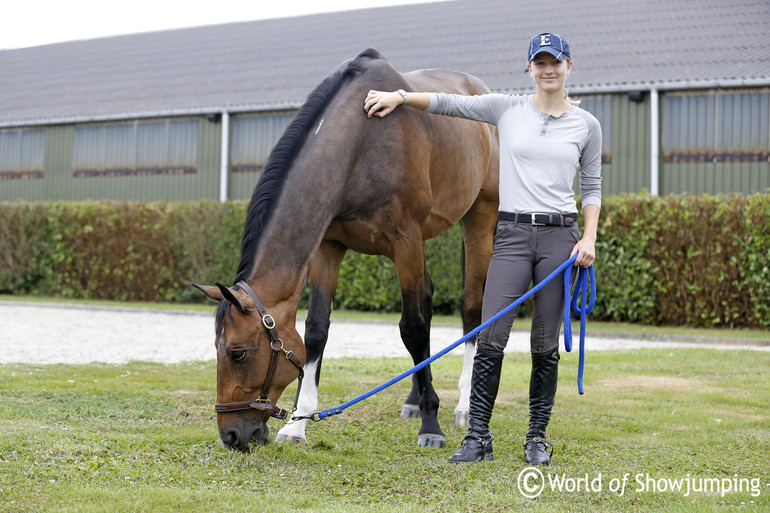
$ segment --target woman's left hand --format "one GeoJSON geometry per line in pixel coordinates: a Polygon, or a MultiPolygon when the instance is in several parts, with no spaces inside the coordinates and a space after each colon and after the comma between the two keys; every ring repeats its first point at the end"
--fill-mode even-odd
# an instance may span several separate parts
{"type": "Polygon", "coordinates": [[[593,240],[585,238],[582,238],[573,248],[570,257],[572,257],[575,253],[579,253],[574,264],[575,266],[579,265],[580,267],[587,268],[591,266],[595,260],[596,257],[595,252],[595,244],[593,240]]]}

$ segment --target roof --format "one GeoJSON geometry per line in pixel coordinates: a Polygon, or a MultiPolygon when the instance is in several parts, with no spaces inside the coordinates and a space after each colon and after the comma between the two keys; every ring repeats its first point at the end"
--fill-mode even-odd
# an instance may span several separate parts
{"type": "Polygon", "coordinates": [[[520,0],[457,0],[234,23],[111,37],[0,51],[0,126],[6,126],[218,111],[270,110],[297,106],[334,66],[370,47],[378,50],[400,71],[424,68],[445,68],[462,70],[480,77],[493,91],[531,91],[531,81],[523,71],[530,36],[549,30],[560,34],[569,41],[574,62],[568,85],[571,93],[641,89],[653,87],[681,88],[729,85],[770,85],[770,3],[766,0],[585,0],[578,2],[551,0],[547,14],[541,4],[520,0]]]}

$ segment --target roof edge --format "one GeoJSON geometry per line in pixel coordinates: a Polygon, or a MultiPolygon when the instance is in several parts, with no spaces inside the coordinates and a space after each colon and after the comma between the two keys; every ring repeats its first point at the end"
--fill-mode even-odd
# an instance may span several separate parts
{"type": "MultiPolygon", "coordinates": [[[[193,116],[226,112],[235,114],[249,112],[263,112],[300,109],[303,101],[287,101],[267,104],[246,104],[234,106],[216,105],[202,107],[119,112],[107,114],[94,114],[78,116],[60,116],[0,121],[0,128],[29,127],[38,126],[119,121],[134,119],[193,116]]],[[[760,77],[758,78],[699,80],[686,80],[655,82],[597,85],[578,85],[569,88],[571,94],[601,94],[624,93],[635,91],[667,91],[748,87],[770,87],[770,77],[760,77]]],[[[530,88],[523,90],[518,88],[516,91],[505,89],[494,91],[502,93],[531,93],[535,89],[530,88]]]]}

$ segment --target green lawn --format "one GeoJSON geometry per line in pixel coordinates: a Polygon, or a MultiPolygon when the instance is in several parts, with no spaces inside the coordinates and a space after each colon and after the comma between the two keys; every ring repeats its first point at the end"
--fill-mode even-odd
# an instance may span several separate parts
{"type": "MultiPolygon", "coordinates": [[[[215,384],[214,361],[167,365],[136,362],[128,365],[59,365],[9,364],[0,367],[0,511],[112,512],[405,511],[695,511],[770,510],[770,352],[688,349],[589,352],[585,375],[585,396],[576,394],[577,355],[563,354],[557,403],[549,434],[556,445],[553,464],[544,471],[545,488],[536,499],[524,498],[517,483],[523,470],[522,445],[527,418],[528,355],[507,355],[502,386],[493,421],[496,461],[456,466],[446,461],[461,441],[465,430],[452,424],[461,357],[447,356],[433,364],[434,383],[442,400],[440,418],[449,442],[444,450],[416,448],[417,422],[397,416],[409,383],[400,383],[336,416],[308,427],[308,445],[267,444],[244,454],[224,450],[219,442],[212,406],[215,384]],[[681,491],[670,490],[671,479],[685,484],[681,491]]],[[[333,407],[381,383],[410,366],[407,359],[326,360],[320,391],[321,408],[333,407]]],[[[281,423],[273,419],[271,439],[281,423]]],[[[281,403],[291,403],[292,392],[281,403]]]]}

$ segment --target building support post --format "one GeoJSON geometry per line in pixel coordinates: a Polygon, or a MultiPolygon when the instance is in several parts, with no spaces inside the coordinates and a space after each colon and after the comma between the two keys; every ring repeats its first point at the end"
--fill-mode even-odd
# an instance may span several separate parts
{"type": "Polygon", "coordinates": [[[221,156],[220,165],[220,191],[219,196],[220,202],[226,202],[228,198],[229,158],[229,150],[230,146],[229,141],[229,112],[223,111],[221,114],[221,148],[220,152],[221,156]]]}
{"type": "Polygon", "coordinates": [[[651,131],[650,129],[651,144],[650,159],[651,157],[650,168],[650,192],[652,196],[659,196],[659,156],[660,152],[659,115],[660,111],[659,106],[659,96],[657,88],[650,88],[650,107],[651,111],[650,115],[651,131]]]}

